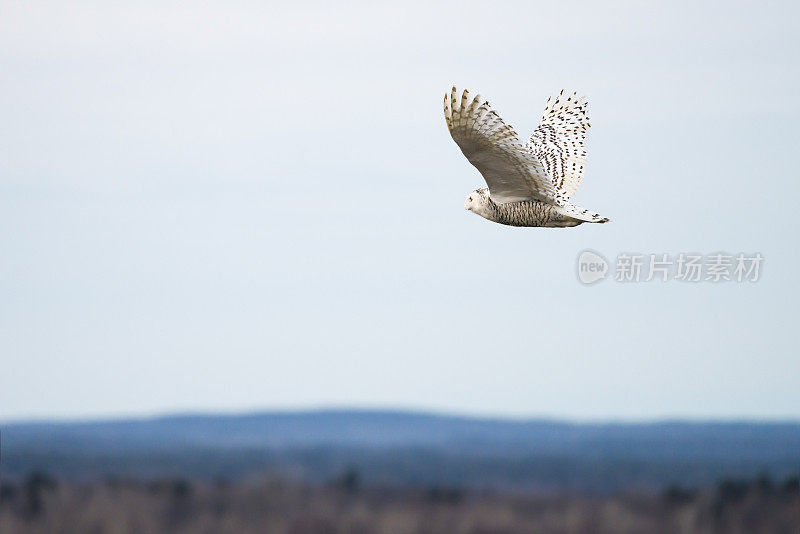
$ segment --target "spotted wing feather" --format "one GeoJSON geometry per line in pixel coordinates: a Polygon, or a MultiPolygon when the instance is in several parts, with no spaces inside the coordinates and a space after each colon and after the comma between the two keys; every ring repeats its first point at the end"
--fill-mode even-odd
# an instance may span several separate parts
{"type": "Polygon", "coordinates": [[[561,200],[543,165],[528,148],[522,145],[515,130],[502,119],[486,100],[481,103],[480,94],[471,99],[467,89],[459,98],[457,90],[454,86],[449,96],[445,93],[444,104],[445,119],[452,137],[472,165],[480,171],[489,187],[491,197],[495,203],[507,203],[533,199],[552,204],[562,204],[561,200]]]}
{"type": "Polygon", "coordinates": [[[585,97],[578,97],[577,92],[566,96],[563,90],[554,98],[549,98],[540,123],[531,136],[527,146],[542,164],[550,180],[568,199],[577,191],[582,179],[586,157],[585,141],[590,125],[585,97]]]}

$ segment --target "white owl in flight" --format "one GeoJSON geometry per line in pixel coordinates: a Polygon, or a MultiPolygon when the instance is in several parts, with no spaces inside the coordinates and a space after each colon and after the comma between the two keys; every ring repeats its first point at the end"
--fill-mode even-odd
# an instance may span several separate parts
{"type": "Polygon", "coordinates": [[[521,143],[516,132],[478,95],[472,99],[466,89],[460,97],[454,86],[450,95],[444,94],[444,114],[450,134],[470,163],[480,171],[489,187],[474,190],[466,199],[465,208],[491,221],[507,225],[531,227],[572,227],[586,222],[606,223],[609,219],[570,203],[570,198],[580,185],[586,159],[585,138],[590,125],[586,111],[587,101],[575,93],[565,97],[563,89],[555,98],[548,99],[541,122],[534,131],[527,145],[521,143]]]}

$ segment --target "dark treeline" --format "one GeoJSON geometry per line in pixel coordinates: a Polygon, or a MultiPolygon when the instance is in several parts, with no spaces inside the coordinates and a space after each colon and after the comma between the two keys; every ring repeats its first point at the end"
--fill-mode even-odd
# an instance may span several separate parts
{"type": "Polygon", "coordinates": [[[800,465],[800,448],[794,456],[764,457],[742,460],[729,460],[710,456],[703,459],[679,457],[639,458],[620,455],[608,456],[587,452],[579,454],[459,454],[441,449],[408,448],[404,449],[346,448],[316,448],[279,451],[260,450],[188,449],[163,452],[89,454],[77,451],[69,454],[6,449],[2,471],[8,476],[20,478],[36,470],[51,473],[59,478],[79,481],[99,479],[110,473],[132,478],[147,479],[169,477],[211,480],[222,478],[234,480],[247,479],[254,474],[269,473],[275,476],[297,476],[314,483],[320,483],[338,475],[345,466],[355,466],[363,481],[370,485],[455,486],[476,490],[489,489],[554,492],[560,491],[602,494],[642,488],[657,491],[670,484],[688,487],[706,487],[723,477],[753,478],[763,472],[778,480],[796,474],[800,465]]]}

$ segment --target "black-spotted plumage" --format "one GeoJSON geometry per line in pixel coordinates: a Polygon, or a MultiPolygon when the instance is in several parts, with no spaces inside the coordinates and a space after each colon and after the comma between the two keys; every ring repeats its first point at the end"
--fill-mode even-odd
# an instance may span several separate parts
{"type": "Polygon", "coordinates": [[[527,145],[529,149],[542,163],[548,175],[556,187],[564,191],[568,196],[572,196],[580,185],[586,159],[585,141],[590,124],[586,110],[587,104],[585,97],[578,97],[576,93],[565,97],[563,89],[555,98],[549,98],[540,123],[534,131],[527,145]]]}
{"type": "Polygon", "coordinates": [[[585,99],[574,93],[565,97],[563,92],[548,100],[541,122],[534,131],[527,145],[522,145],[515,130],[502,119],[487,101],[481,101],[479,94],[471,100],[467,89],[460,96],[454,86],[449,96],[445,94],[444,107],[445,120],[452,137],[467,158],[482,174],[489,187],[474,191],[467,199],[464,207],[494,222],[515,226],[567,227],[587,222],[604,223],[609,219],[569,203],[570,198],[579,187],[583,174],[586,157],[585,140],[589,125],[585,99]]]}

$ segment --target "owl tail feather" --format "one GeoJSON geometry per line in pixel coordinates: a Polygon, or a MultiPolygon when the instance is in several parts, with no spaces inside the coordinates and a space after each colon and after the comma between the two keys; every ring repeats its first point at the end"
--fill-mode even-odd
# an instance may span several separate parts
{"type": "Polygon", "coordinates": [[[586,209],[568,203],[558,209],[562,214],[581,221],[593,223],[605,223],[611,220],[608,218],[592,212],[586,209]]]}

